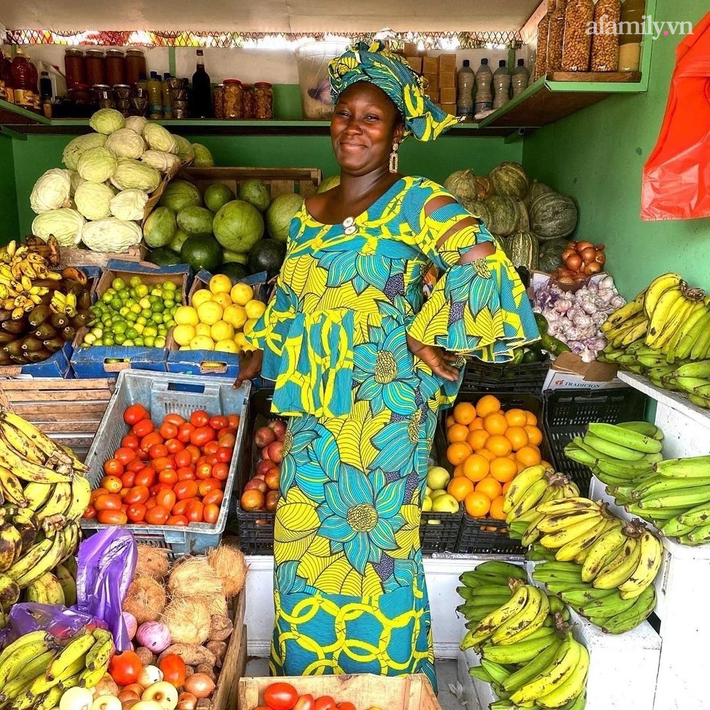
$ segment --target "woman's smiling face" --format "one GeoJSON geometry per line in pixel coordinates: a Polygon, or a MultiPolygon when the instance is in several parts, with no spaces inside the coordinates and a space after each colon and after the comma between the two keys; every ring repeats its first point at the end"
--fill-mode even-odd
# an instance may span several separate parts
{"type": "Polygon", "coordinates": [[[360,81],[352,85],[340,94],[335,109],[330,130],[333,149],[339,164],[344,171],[357,176],[367,174],[387,163],[394,142],[401,140],[403,129],[400,115],[395,105],[383,91],[370,82],[360,81]]]}

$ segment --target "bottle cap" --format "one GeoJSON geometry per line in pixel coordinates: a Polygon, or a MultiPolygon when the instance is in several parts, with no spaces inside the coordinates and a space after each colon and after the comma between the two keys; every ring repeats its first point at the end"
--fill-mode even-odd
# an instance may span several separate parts
{"type": "Polygon", "coordinates": [[[483,65],[487,65],[488,64],[488,60],[487,58],[483,58],[481,61],[481,62],[483,65]]]}
{"type": "Polygon", "coordinates": [[[501,67],[501,68],[506,66],[506,60],[500,60],[499,63],[499,67],[501,67]]]}
{"type": "Polygon", "coordinates": [[[470,61],[468,60],[463,60],[463,66],[465,67],[469,67],[470,65],[470,61]]]}
{"type": "Polygon", "coordinates": [[[163,76],[164,76],[164,79],[167,79],[171,78],[171,74],[169,72],[165,72],[163,76]]]}
{"type": "Polygon", "coordinates": [[[520,58],[522,59],[518,59],[518,63],[517,61],[518,66],[524,66],[524,59],[520,58]]]}

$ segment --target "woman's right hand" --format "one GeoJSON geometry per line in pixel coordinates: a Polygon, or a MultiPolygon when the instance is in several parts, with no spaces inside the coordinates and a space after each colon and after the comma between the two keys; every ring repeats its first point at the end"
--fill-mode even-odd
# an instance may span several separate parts
{"type": "Polygon", "coordinates": [[[233,386],[235,389],[239,388],[244,381],[252,379],[260,374],[263,361],[263,351],[259,349],[253,351],[241,353],[239,359],[239,373],[233,386]]]}

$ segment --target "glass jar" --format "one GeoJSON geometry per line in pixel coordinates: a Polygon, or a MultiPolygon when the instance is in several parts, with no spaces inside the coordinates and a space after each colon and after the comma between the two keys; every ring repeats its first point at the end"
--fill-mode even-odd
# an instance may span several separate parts
{"type": "Polygon", "coordinates": [[[243,118],[247,120],[253,120],[255,113],[254,87],[250,84],[242,84],[242,108],[243,118]]]}
{"type": "Polygon", "coordinates": [[[562,65],[562,55],[564,38],[565,18],[565,13],[567,0],[556,0],[555,8],[550,15],[547,49],[547,73],[561,71],[562,65]]]}
{"type": "Polygon", "coordinates": [[[255,102],[254,118],[258,120],[265,120],[273,118],[273,92],[271,83],[265,82],[258,82],[254,84],[254,104],[255,102]]]}
{"type": "Polygon", "coordinates": [[[90,95],[88,85],[84,84],[75,84],[68,89],[68,93],[69,99],[72,105],[71,110],[73,116],[78,117],[82,117],[90,112],[90,95]]]}
{"type": "Polygon", "coordinates": [[[547,11],[538,24],[537,29],[537,45],[534,77],[534,81],[544,76],[547,72],[547,50],[550,22],[550,18],[555,5],[554,0],[547,0],[547,11]]]}
{"type": "Polygon", "coordinates": [[[146,116],[148,112],[148,105],[149,97],[147,87],[144,83],[140,85],[137,83],[131,86],[130,109],[131,115],[138,116],[146,116]]]}
{"type": "Polygon", "coordinates": [[[66,49],[64,59],[65,67],[65,74],[67,86],[69,89],[76,84],[86,84],[86,69],[84,52],[77,49],[66,49]]]}
{"type": "Polygon", "coordinates": [[[125,58],[126,74],[126,83],[130,85],[137,84],[140,79],[140,75],[143,74],[147,75],[145,55],[142,50],[131,49],[126,52],[125,58]]]}
{"type": "Polygon", "coordinates": [[[106,84],[106,63],[103,50],[92,49],[86,51],[86,78],[87,82],[90,86],[106,84]]]}
{"type": "Polygon", "coordinates": [[[217,84],[213,94],[213,103],[214,101],[213,113],[215,119],[221,119],[225,118],[224,109],[224,84],[217,84]]]}
{"type": "Polygon", "coordinates": [[[621,0],[598,0],[594,12],[594,24],[595,30],[592,39],[590,70],[594,72],[618,72],[619,60],[619,37],[616,30],[621,17],[621,0]]]}
{"type": "Polygon", "coordinates": [[[621,12],[621,24],[626,30],[619,38],[619,71],[624,72],[638,71],[640,66],[641,46],[642,35],[640,30],[644,25],[645,0],[624,0],[621,12]]]}
{"type": "Polygon", "coordinates": [[[111,49],[106,52],[106,63],[107,83],[113,86],[126,84],[126,69],[125,58],[122,51],[115,49],[111,49]]]}
{"type": "Polygon", "coordinates": [[[242,86],[240,81],[235,79],[225,79],[223,87],[223,117],[232,120],[243,119],[242,94],[242,86]]]}
{"type": "Polygon", "coordinates": [[[99,108],[116,108],[113,91],[109,85],[105,84],[96,84],[91,87],[91,92],[94,98],[94,102],[98,105],[99,108]]]}
{"type": "Polygon", "coordinates": [[[130,116],[130,105],[131,89],[128,84],[114,84],[112,88],[116,104],[116,109],[120,111],[125,116],[130,116]]]}
{"type": "Polygon", "coordinates": [[[594,17],[594,3],[590,0],[569,0],[565,14],[565,24],[562,61],[562,70],[569,72],[585,72],[589,70],[592,35],[589,30],[594,17]]]}

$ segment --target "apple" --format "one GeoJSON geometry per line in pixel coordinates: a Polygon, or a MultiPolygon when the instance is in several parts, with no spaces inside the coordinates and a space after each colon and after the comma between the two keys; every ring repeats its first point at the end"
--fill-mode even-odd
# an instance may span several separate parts
{"type": "Polygon", "coordinates": [[[283,451],[284,445],[282,441],[275,441],[268,445],[268,456],[270,460],[276,464],[280,463],[283,459],[283,451]]]}
{"type": "Polygon", "coordinates": [[[442,489],[438,489],[433,491],[432,492],[430,496],[429,496],[432,501],[433,501],[444,495],[447,495],[446,491],[442,489]]]}
{"type": "Polygon", "coordinates": [[[270,458],[268,454],[268,445],[263,449],[260,451],[262,458],[264,460],[270,461],[270,458]]]}
{"type": "Polygon", "coordinates": [[[90,710],[93,703],[93,694],[87,689],[76,686],[68,689],[63,693],[59,702],[59,706],[60,710],[90,710]]]}
{"type": "Polygon", "coordinates": [[[422,507],[423,512],[428,512],[432,510],[432,506],[433,502],[430,496],[425,496],[423,500],[422,507]]]}
{"type": "Polygon", "coordinates": [[[154,701],[158,703],[163,710],[174,710],[178,702],[178,691],[171,683],[164,681],[160,681],[149,686],[143,693],[141,697],[141,701],[154,701]]]}
{"type": "Polygon", "coordinates": [[[450,494],[445,493],[433,500],[432,509],[435,512],[457,513],[459,509],[459,502],[450,494]]]}
{"type": "Polygon", "coordinates": [[[163,680],[163,673],[156,665],[147,665],[142,670],[138,679],[138,683],[145,688],[150,686],[163,680]]]}
{"type": "Polygon", "coordinates": [[[261,491],[264,495],[270,489],[264,479],[258,478],[252,478],[245,486],[244,491],[256,490],[261,491]]]}
{"type": "Polygon", "coordinates": [[[276,509],[280,494],[278,490],[272,490],[267,493],[265,505],[266,510],[271,512],[276,509]]]}
{"type": "Polygon", "coordinates": [[[254,443],[261,449],[276,440],[275,432],[267,426],[263,426],[256,430],[254,434],[254,443]]]}
{"type": "Polygon", "coordinates": [[[446,469],[440,466],[432,466],[427,473],[427,484],[431,489],[436,490],[445,489],[450,479],[450,474],[446,469]]]}
{"type": "Polygon", "coordinates": [[[118,697],[110,695],[101,695],[94,700],[91,706],[91,710],[122,710],[122,702],[118,697]]]}
{"type": "Polygon", "coordinates": [[[278,441],[283,441],[286,433],[287,427],[286,423],[282,420],[272,420],[268,425],[274,432],[278,441]]]}
{"type": "Polygon", "coordinates": [[[266,484],[270,490],[278,490],[279,486],[280,478],[280,474],[277,469],[273,468],[267,472],[264,479],[266,484]]]}
{"type": "Polygon", "coordinates": [[[275,464],[269,459],[264,459],[258,463],[256,469],[256,474],[261,475],[265,474],[269,469],[274,467],[275,464]]]}

